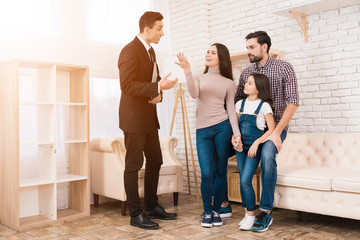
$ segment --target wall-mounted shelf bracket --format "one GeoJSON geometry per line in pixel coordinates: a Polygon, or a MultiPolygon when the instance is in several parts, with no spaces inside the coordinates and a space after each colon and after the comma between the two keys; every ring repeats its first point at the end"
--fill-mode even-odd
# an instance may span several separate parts
{"type": "Polygon", "coordinates": [[[306,19],[306,15],[298,12],[293,11],[289,11],[289,13],[293,15],[301,29],[304,34],[305,42],[309,41],[308,40],[307,29],[306,19]],[[300,19],[301,17],[301,21],[300,19]]]}
{"type": "Polygon", "coordinates": [[[309,41],[308,40],[307,30],[306,17],[312,15],[324,12],[359,4],[359,0],[309,0],[301,2],[305,2],[298,5],[292,6],[284,9],[278,10],[272,13],[280,16],[290,18],[295,18],[304,34],[305,42],[309,41]]]}

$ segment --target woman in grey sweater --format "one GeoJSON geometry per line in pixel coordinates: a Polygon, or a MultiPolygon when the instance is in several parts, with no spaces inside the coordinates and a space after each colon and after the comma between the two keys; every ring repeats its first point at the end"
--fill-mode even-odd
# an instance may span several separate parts
{"type": "Polygon", "coordinates": [[[225,192],[227,187],[226,182],[227,163],[231,144],[231,138],[234,133],[235,141],[240,143],[240,133],[234,106],[234,101],[235,85],[232,74],[232,66],[228,49],[223,44],[215,43],[210,47],[205,56],[205,69],[204,73],[197,77],[193,76],[190,65],[183,53],[179,53],[177,57],[179,62],[175,63],[184,69],[188,90],[192,98],[197,99],[196,126],[196,140],[197,150],[201,171],[201,191],[205,216],[201,224],[204,227],[219,226],[223,224],[219,212],[220,206],[224,198],[225,192]],[[212,205],[212,197],[214,194],[214,202],[212,205]],[[214,149],[216,155],[214,157],[214,149]]]}

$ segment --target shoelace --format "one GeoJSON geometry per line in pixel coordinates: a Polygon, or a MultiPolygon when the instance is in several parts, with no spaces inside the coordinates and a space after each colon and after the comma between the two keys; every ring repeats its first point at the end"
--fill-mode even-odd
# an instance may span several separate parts
{"type": "Polygon", "coordinates": [[[211,219],[212,218],[211,214],[205,214],[204,219],[211,219]]]}

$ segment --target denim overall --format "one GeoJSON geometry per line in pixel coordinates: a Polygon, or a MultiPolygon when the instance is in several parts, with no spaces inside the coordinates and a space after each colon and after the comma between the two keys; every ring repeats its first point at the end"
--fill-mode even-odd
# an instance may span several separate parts
{"type": "Polygon", "coordinates": [[[256,124],[256,120],[260,110],[263,104],[263,101],[261,101],[254,113],[254,115],[247,114],[243,114],[246,98],[242,102],[240,110],[241,115],[239,121],[240,130],[241,134],[241,139],[243,146],[243,151],[241,152],[236,151],[237,160],[240,177],[240,189],[243,207],[246,207],[248,211],[254,211],[256,208],[256,204],[255,193],[252,184],[252,179],[259,164],[261,152],[261,146],[258,147],[256,155],[254,158],[251,158],[247,155],[249,150],[254,141],[263,135],[264,131],[259,129],[256,124]]]}
{"type": "Polygon", "coordinates": [[[263,135],[263,130],[258,129],[256,122],[257,116],[263,104],[263,101],[261,101],[254,113],[254,115],[247,114],[243,114],[243,113],[246,100],[245,98],[242,102],[240,110],[240,114],[241,114],[239,121],[239,125],[241,134],[241,139],[243,146],[243,150],[248,151],[254,141],[263,135]]]}

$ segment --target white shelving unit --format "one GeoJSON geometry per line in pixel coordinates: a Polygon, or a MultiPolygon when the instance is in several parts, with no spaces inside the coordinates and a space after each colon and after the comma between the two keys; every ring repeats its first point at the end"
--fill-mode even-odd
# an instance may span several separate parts
{"type": "Polygon", "coordinates": [[[0,146],[1,160],[1,212],[0,216],[1,224],[20,230],[48,223],[55,220],[62,220],[89,215],[89,99],[88,94],[89,86],[88,67],[82,66],[22,60],[16,60],[0,64],[0,83],[2,87],[0,91],[0,102],[2,107],[1,122],[1,142],[0,146]],[[63,196],[57,196],[60,186],[66,190],[69,201],[61,209],[58,205],[59,199],[63,196]]]}

